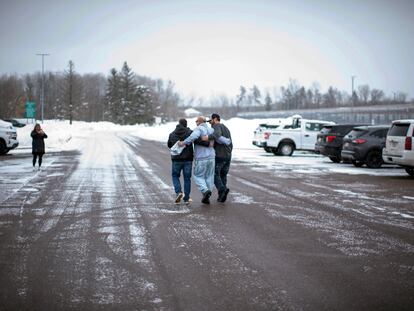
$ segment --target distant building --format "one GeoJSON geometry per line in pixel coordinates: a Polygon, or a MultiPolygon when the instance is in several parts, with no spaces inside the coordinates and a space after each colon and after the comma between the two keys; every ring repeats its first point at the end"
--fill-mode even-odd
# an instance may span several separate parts
{"type": "Polygon", "coordinates": [[[189,108],[184,111],[186,117],[190,117],[188,118],[200,116],[202,113],[200,111],[196,110],[193,108],[189,108]]]}
{"type": "Polygon", "coordinates": [[[257,118],[283,118],[298,114],[307,119],[329,120],[338,123],[360,123],[376,125],[381,124],[390,124],[393,120],[406,119],[414,119],[414,103],[407,103],[405,104],[377,105],[354,107],[322,108],[320,109],[303,109],[279,111],[245,112],[236,114],[238,117],[250,119],[257,118]]]}

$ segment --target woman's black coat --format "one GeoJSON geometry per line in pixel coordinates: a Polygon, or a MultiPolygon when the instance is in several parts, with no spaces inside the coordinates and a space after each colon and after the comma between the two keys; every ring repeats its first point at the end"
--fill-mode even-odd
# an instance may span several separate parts
{"type": "Polygon", "coordinates": [[[44,154],[45,152],[45,148],[44,139],[48,137],[47,136],[45,133],[41,134],[37,133],[34,129],[31,133],[32,141],[32,154],[44,154]]]}

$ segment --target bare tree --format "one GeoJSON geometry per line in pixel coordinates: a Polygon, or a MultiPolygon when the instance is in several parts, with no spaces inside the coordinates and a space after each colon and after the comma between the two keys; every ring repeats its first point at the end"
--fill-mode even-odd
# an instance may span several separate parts
{"type": "Polygon", "coordinates": [[[381,102],[384,98],[385,95],[383,91],[378,89],[372,89],[371,92],[370,97],[371,95],[371,101],[373,104],[377,104],[381,102]]]}
{"type": "Polygon", "coordinates": [[[358,96],[363,102],[365,104],[367,103],[369,98],[370,92],[370,87],[367,85],[360,85],[358,88],[358,96]]]}

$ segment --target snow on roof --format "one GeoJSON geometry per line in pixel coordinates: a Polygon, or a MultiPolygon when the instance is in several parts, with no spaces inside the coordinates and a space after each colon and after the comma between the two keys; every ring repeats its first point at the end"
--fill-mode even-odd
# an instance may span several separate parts
{"type": "Polygon", "coordinates": [[[193,108],[189,108],[184,111],[184,112],[187,117],[196,116],[201,115],[201,112],[193,108]]]}

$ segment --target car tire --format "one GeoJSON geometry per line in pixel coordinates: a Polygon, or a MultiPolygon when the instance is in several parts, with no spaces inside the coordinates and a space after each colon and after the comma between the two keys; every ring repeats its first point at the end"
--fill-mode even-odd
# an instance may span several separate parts
{"type": "Polygon", "coordinates": [[[410,176],[414,177],[414,168],[408,167],[406,167],[405,170],[410,176]]]}
{"type": "Polygon", "coordinates": [[[9,150],[9,148],[8,150],[4,141],[0,139],[0,155],[2,155],[6,154],[9,150]]]}
{"type": "Polygon", "coordinates": [[[295,148],[294,147],[291,143],[282,143],[279,145],[278,152],[279,154],[283,156],[291,156],[293,153],[295,148]]]}
{"type": "Polygon", "coordinates": [[[380,168],[384,162],[383,163],[382,155],[381,151],[377,150],[373,150],[369,152],[366,157],[366,165],[370,168],[380,168]]]}
{"type": "Polygon", "coordinates": [[[336,163],[340,163],[341,161],[341,159],[337,157],[331,156],[329,156],[329,158],[332,162],[336,163]]]}
{"type": "Polygon", "coordinates": [[[351,161],[354,166],[357,167],[362,167],[364,163],[365,162],[353,160],[351,161]]]}

